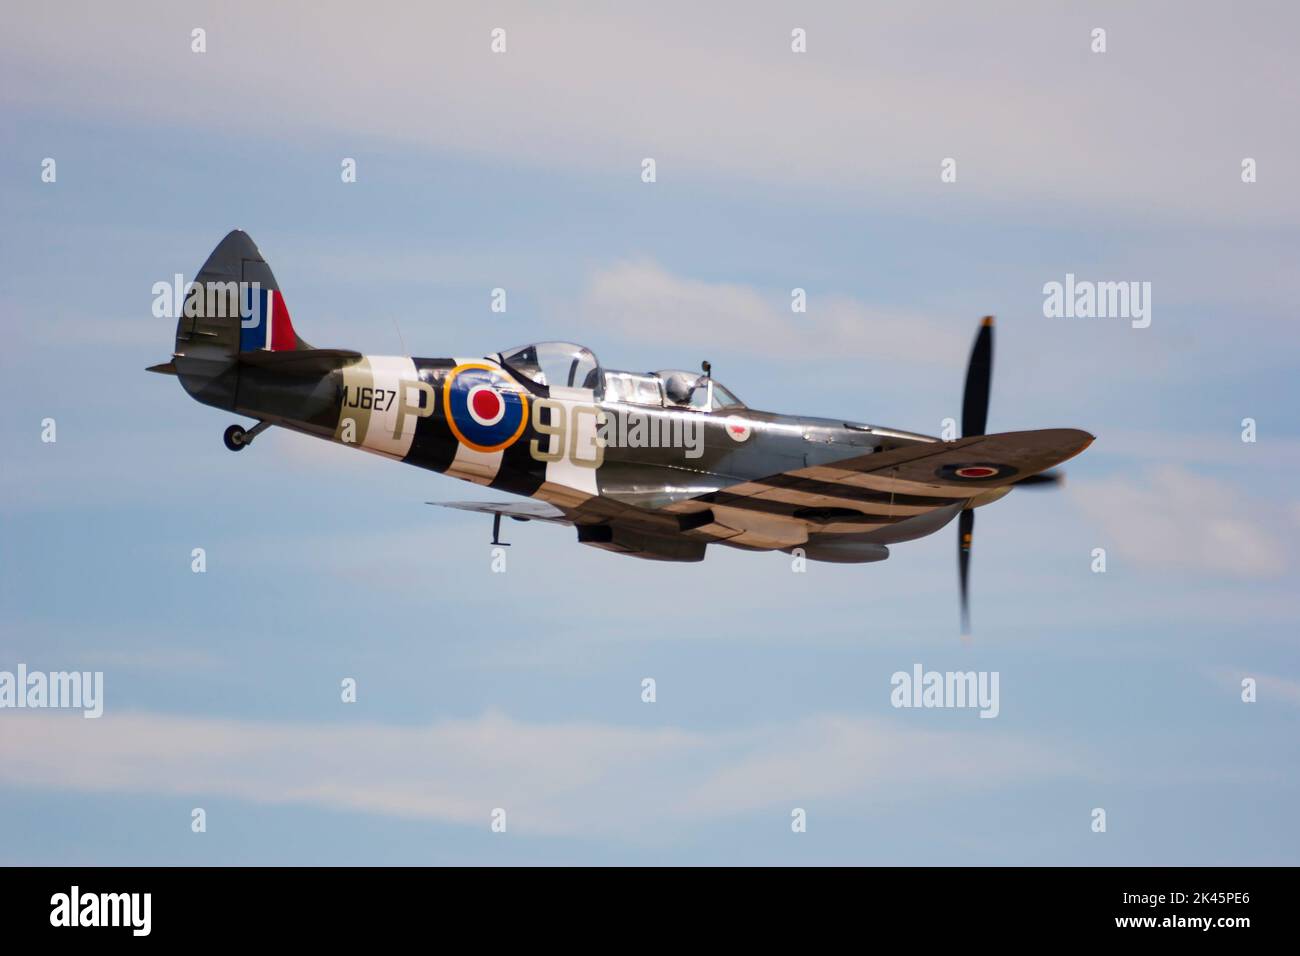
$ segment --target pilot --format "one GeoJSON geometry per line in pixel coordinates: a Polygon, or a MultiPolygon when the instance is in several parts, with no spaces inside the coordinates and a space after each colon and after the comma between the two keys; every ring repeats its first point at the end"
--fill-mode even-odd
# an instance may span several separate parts
{"type": "Polygon", "coordinates": [[[684,372],[673,372],[664,379],[664,390],[669,401],[676,405],[690,407],[692,395],[698,379],[684,372]]]}

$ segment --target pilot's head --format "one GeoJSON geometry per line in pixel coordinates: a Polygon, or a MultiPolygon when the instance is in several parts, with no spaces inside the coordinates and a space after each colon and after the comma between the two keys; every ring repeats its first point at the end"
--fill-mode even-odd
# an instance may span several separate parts
{"type": "Polygon", "coordinates": [[[664,384],[665,393],[668,399],[676,405],[689,405],[695,384],[695,378],[685,373],[678,372],[670,375],[665,379],[664,384]]]}

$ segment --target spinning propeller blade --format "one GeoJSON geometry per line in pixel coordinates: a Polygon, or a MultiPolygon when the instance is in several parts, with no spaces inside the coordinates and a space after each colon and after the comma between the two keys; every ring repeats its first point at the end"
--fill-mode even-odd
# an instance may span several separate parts
{"type": "Polygon", "coordinates": [[[1054,488],[1063,485],[1065,477],[1064,472],[1052,470],[1029,476],[1017,482],[1017,487],[1021,486],[1045,488],[1054,488]]]}
{"type": "Polygon", "coordinates": [[[962,410],[962,437],[985,435],[990,398],[993,350],[993,330],[994,320],[992,316],[985,316],[971,353],[966,376],[962,410]]]}
{"type": "Polygon", "coordinates": [[[961,617],[961,632],[964,639],[970,637],[968,586],[970,553],[975,514],[971,508],[960,512],[958,531],[959,535],[959,570],[961,617]]]}
{"type": "MultiPolygon", "coordinates": [[[[962,412],[962,437],[985,435],[990,400],[993,357],[993,316],[985,316],[976,337],[969,360],[964,390],[962,412]]],[[[974,525],[974,509],[969,507],[960,513],[958,528],[958,558],[962,635],[965,639],[970,637],[969,590],[970,559],[974,525]]],[[[1049,488],[1059,487],[1064,481],[1064,472],[1052,470],[1028,476],[1014,483],[1018,486],[1049,488]]]]}
{"type": "MultiPolygon", "coordinates": [[[[993,351],[993,316],[985,316],[971,352],[965,383],[962,410],[962,437],[985,435],[990,398],[993,351]]],[[[958,528],[958,554],[962,636],[969,637],[969,566],[974,524],[974,510],[969,507],[960,513],[958,528]]]]}

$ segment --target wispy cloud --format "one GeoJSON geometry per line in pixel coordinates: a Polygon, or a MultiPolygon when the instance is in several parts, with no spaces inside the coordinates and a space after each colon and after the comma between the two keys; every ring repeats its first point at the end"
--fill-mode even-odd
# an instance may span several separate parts
{"type": "MultiPolygon", "coordinates": [[[[1095,17],[1065,15],[1054,6],[937,4],[884,10],[846,5],[792,15],[780,5],[679,5],[680,16],[661,9],[568,7],[582,16],[528,4],[414,8],[323,3],[307,19],[297,7],[235,2],[222,7],[222,16],[143,1],[130,9],[93,3],[20,6],[8,18],[0,87],[6,100],[170,125],[189,123],[298,138],[306,127],[357,144],[381,138],[541,165],[610,170],[622,164],[634,178],[641,156],[658,156],[665,182],[681,171],[839,191],[841,198],[935,200],[942,158],[958,158],[960,175],[949,194],[995,201],[1101,203],[1126,212],[1186,214],[1188,195],[1198,195],[1198,214],[1239,218],[1241,190],[1236,167],[1243,155],[1288,156],[1300,151],[1295,125],[1273,122],[1288,103],[1292,9],[1275,5],[1269,32],[1225,30],[1214,7],[1153,4],[1109,10],[1110,50],[1096,55],[1088,48],[1095,17]],[[208,53],[190,53],[189,30],[206,23],[208,53]],[[790,31],[796,25],[808,30],[808,53],[790,52],[790,31]],[[507,29],[508,53],[490,53],[489,30],[507,29]],[[1215,57],[1196,56],[1212,35],[1215,57]]],[[[1297,193],[1261,171],[1259,217],[1294,217],[1297,193]]]]}
{"type": "Polygon", "coordinates": [[[828,354],[869,354],[874,362],[895,361],[960,366],[966,342],[953,328],[946,329],[926,317],[866,305],[845,296],[810,296],[805,313],[791,310],[790,290],[764,291],[743,284],[711,282],[675,275],[651,260],[621,262],[594,272],[581,301],[585,312],[605,328],[633,341],[657,344],[666,341],[690,341],[699,347],[797,360],[822,358],[828,354]]]}
{"type": "MultiPolygon", "coordinates": [[[[1286,476],[1300,469],[1300,439],[1267,434],[1255,444],[1242,443],[1236,421],[1229,419],[1218,432],[1198,431],[1176,432],[1133,429],[1120,426],[1108,427],[1089,451],[1092,456],[1113,456],[1139,463],[1218,468],[1230,467],[1256,475],[1263,471],[1275,472],[1280,476],[1286,476]]],[[[1288,509],[1300,518],[1300,501],[1288,509]]]]}
{"type": "Polygon", "coordinates": [[[107,714],[98,721],[67,719],[67,715],[27,712],[3,717],[20,731],[0,736],[0,784],[79,791],[173,794],[195,800],[230,798],[273,804],[298,804],[487,828],[493,808],[506,808],[510,829],[527,834],[616,836],[633,841],[749,811],[771,810],[785,815],[795,806],[826,808],[846,801],[903,802],[932,790],[984,789],[1077,774],[1076,761],[1059,749],[985,730],[933,731],[906,728],[897,723],[824,715],[788,724],[711,732],[575,723],[530,724],[497,713],[423,726],[336,723],[297,725],[152,714],[107,714]]]}
{"type": "Polygon", "coordinates": [[[1172,465],[1146,470],[1139,476],[1077,482],[1075,498],[1106,535],[1106,542],[1136,561],[1154,566],[1220,573],[1241,577],[1276,576],[1289,565],[1288,550],[1275,529],[1274,518],[1251,503],[1251,497],[1239,487],[1222,480],[1205,477],[1183,467],[1172,465]]]}

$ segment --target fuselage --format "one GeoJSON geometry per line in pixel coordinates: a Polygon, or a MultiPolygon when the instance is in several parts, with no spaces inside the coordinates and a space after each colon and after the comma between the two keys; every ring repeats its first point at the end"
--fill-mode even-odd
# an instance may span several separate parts
{"type": "Polygon", "coordinates": [[[221,388],[191,393],[201,401],[280,426],[503,491],[539,497],[563,507],[596,496],[643,508],[657,508],[745,481],[910,443],[936,442],[937,438],[836,419],[778,414],[738,406],[715,411],[611,400],[595,387],[541,385],[516,375],[494,358],[427,358],[396,356],[366,356],[325,374],[287,376],[280,370],[241,365],[221,388]],[[500,397],[486,416],[471,407],[467,397],[486,388],[500,397]]]}

